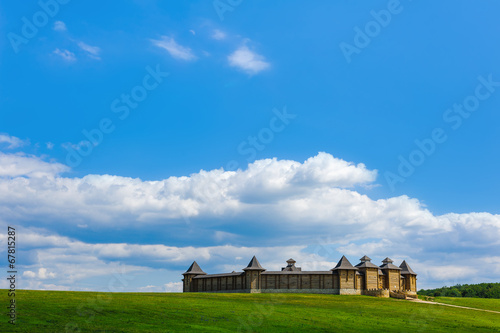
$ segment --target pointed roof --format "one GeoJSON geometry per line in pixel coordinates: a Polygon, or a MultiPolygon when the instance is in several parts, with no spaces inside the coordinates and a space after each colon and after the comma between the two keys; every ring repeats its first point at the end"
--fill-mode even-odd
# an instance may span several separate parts
{"type": "Polygon", "coordinates": [[[183,272],[183,275],[193,274],[194,275],[206,275],[206,273],[202,271],[202,270],[198,264],[197,264],[195,260],[184,274],[183,272]]]}
{"type": "Polygon", "coordinates": [[[371,261],[371,258],[367,257],[369,256],[364,255],[363,257],[359,259],[361,262],[371,261]]]}
{"type": "Polygon", "coordinates": [[[400,270],[402,269],[392,264],[393,262],[393,260],[387,257],[382,261],[383,263],[384,264],[380,266],[380,269],[384,270],[385,269],[389,269],[400,270]]]}
{"type": "Polygon", "coordinates": [[[355,267],[360,268],[378,268],[376,269],[380,268],[378,266],[374,264],[369,261],[365,261],[367,262],[360,262],[359,264],[355,265],[355,267]]]}
{"type": "Polygon", "coordinates": [[[359,259],[361,262],[354,267],[363,268],[377,268],[378,270],[378,266],[372,263],[371,262],[371,258],[370,258],[366,255],[359,259]]]}
{"type": "Polygon", "coordinates": [[[286,261],[287,262],[287,266],[286,267],[282,267],[282,272],[289,271],[301,271],[301,267],[296,267],[295,265],[296,261],[293,259],[291,258],[286,261]]]}
{"type": "Polygon", "coordinates": [[[342,257],[337,264],[333,269],[331,269],[332,271],[337,270],[355,270],[359,269],[353,266],[352,265],[344,255],[342,257]]]}
{"type": "Polygon", "coordinates": [[[403,261],[399,267],[402,269],[401,274],[406,274],[417,275],[406,262],[404,259],[403,261]]]}
{"type": "Polygon", "coordinates": [[[243,269],[244,271],[249,270],[256,270],[265,271],[265,270],[260,264],[256,257],[257,256],[253,256],[253,257],[246,268],[243,269]]]}

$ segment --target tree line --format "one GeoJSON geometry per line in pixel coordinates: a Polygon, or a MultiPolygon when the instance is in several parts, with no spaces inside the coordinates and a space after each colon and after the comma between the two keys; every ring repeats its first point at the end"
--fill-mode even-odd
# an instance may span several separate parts
{"type": "Polygon", "coordinates": [[[465,297],[488,298],[496,298],[500,299],[500,283],[483,283],[479,284],[463,284],[465,285],[458,284],[454,286],[450,287],[445,286],[440,288],[432,289],[422,289],[418,291],[418,295],[427,296],[465,297]]]}

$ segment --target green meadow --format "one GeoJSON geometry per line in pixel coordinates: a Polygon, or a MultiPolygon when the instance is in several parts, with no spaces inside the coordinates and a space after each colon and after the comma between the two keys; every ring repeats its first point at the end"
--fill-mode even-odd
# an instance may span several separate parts
{"type": "MultiPolygon", "coordinates": [[[[500,314],[429,304],[416,303],[403,300],[377,298],[366,296],[315,295],[311,294],[219,294],[197,293],[188,294],[176,293],[112,293],[45,291],[16,291],[16,325],[8,324],[8,317],[4,315],[0,327],[0,332],[237,332],[449,332],[500,332],[500,314]]],[[[464,299],[437,298],[435,300],[457,305],[494,310],[500,310],[500,300],[484,299],[464,299]]],[[[0,290],[0,301],[6,314],[9,301],[6,290],[0,290]]]]}
{"type": "Polygon", "coordinates": [[[473,298],[451,297],[435,297],[434,300],[436,302],[444,303],[453,305],[469,307],[496,311],[500,312],[500,299],[495,299],[473,298]]]}

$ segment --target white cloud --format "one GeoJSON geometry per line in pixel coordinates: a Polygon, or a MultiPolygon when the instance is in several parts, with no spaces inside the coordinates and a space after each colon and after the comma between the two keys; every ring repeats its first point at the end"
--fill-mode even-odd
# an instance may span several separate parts
{"type": "MultiPolygon", "coordinates": [[[[140,221],[144,223],[152,223],[186,217],[222,217],[228,214],[246,215],[250,212],[264,211],[275,216],[288,216],[288,212],[283,210],[295,211],[295,218],[308,217],[312,214],[321,215],[306,207],[301,209],[305,202],[314,198],[314,202],[311,207],[324,205],[322,201],[334,197],[357,201],[356,192],[342,192],[339,188],[365,184],[375,180],[376,171],[369,171],[363,164],[356,165],[334,158],[330,154],[321,153],[302,164],[294,161],[273,159],[259,160],[249,165],[248,169],[234,172],[220,170],[202,171],[189,177],[172,177],[159,181],[143,181],[136,179],[107,175],[89,175],[82,178],[67,178],[59,177],[49,183],[41,183],[30,178],[15,178],[7,183],[0,182],[0,202],[0,212],[3,206],[6,214],[14,204],[24,207],[34,215],[43,213],[45,219],[60,218],[68,218],[82,225],[110,224],[140,221]],[[318,175],[318,166],[328,171],[323,178],[318,175]],[[10,196],[6,194],[15,190],[18,195],[10,196]],[[265,202],[275,204],[266,208],[265,202]],[[334,170],[338,171],[338,175],[330,174],[334,170]]],[[[0,159],[0,173],[11,177],[20,176],[35,176],[37,171],[40,175],[54,175],[67,171],[66,167],[57,163],[48,163],[32,156],[1,154],[0,159]]],[[[334,214],[335,205],[328,204],[328,210],[321,208],[325,213],[334,214]]],[[[360,200],[369,202],[368,197],[360,200]]],[[[314,220],[324,217],[316,216],[314,220]]]]}
{"type": "Polygon", "coordinates": [[[55,276],[55,274],[51,272],[48,272],[47,269],[42,267],[43,268],[39,268],[38,275],[39,278],[42,279],[54,278],[55,276]]]}
{"type": "Polygon", "coordinates": [[[30,271],[25,271],[24,273],[23,271],[23,276],[26,277],[30,278],[34,278],[38,275],[34,272],[30,271]]]}
{"type": "Polygon", "coordinates": [[[422,206],[418,200],[404,196],[375,200],[352,189],[356,186],[370,184],[376,179],[376,170],[368,170],[365,165],[349,163],[323,152],[301,163],[296,161],[271,159],[258,160],[248,166],[247,170],[227,171],[220,169],[196,173],[186,177],[172,177],[158,181],[144,181],[137,179],[107,175],[89,175],[82,178],[66,178],[59,175],[69,170],[66,166],[53,162],[47,162],[32,155],[0,153],[0,175],[9,179],[0,179],[0,212],[11,221],[36,220],[40,223],[65,220],[80,228],[124,226],[130,228],[146,224],[153,228],[164,224],[186,226],[185,218],[189,218],[190,227],[209,228],[213,241],[232,241],[243,240],[240,235],[230,230],[231,223],[224,222],[223,227],[216,227],[219,223],[207,221],[243,221],[252,220],[254,226],[279,228],[283,222],[287,225],[278,237],[267,236],[278,242],[283,234],[306,239],[328,233],[334,228],[338,237],[331,242],[348,241],[371,237],[389,238],[410,234],[422,237],[457,232],[469,238],[462,241],[464,246],[474,246],[474,242],[480,239],[490,244],[499,244],[500,216],[486,213],[450,214],[435,216],[422,206]]]}
{"type": "Polygon", "coordinates": [[[147,285],[147,286],[138,288],[138,292],[164,292],[164,288],[163,288],[160,286],[151,285],[147,285]]]}
{"type": "Polygon", "coordinates": [[[169,292],[182,292],[182,282],[170,282],[164,285],[166,290],[164,291],[169,292]]]}
{"type": "MultiPolygon", "coordinates": [[[[24,266],[23,280],[21,280],[20,288],[27,288],[27,284],[34,284],[49,279],[61,286],[74,290],[81,288],[80,283],[87,279],[92,279],[109,276],[109,278],[99,289],[105,291],[109,285],[108,281],[117,275],[123,275],[123,279],[132,279],[131,275],[137,272],[143,274],[152,270],[146,267],[131,265],[114,261],[110,261],[106,254],[96,254],[92,252],[94,248],[97,250],[107,245],[101,244],[95,247],[95,244],[89,244],[67,239],[68,238],[51,235],[50,238],[57,238],[64,243],[53,244],[52,247],[40,246],[25,251],[30,254],[30,258],[35,258],[35,262],[24,266]]],[[[35,243],[46,243],[45,239],[38,239],[35,243]]]]}
{"type": "MultiPolygon", "coordinates": [[[[44,161],[42,158],[22,153],[12,154],[5,154],[0,151],[0,177],[28,177],[32,178],[47,177],[52,177],[70,170],[67,166],[57,163],[44,161]]],[[[3,181],[7,181],[4,178],[3,181]]]]}
{"type": "Polygon", "coordinates": [[[223,40],[227,37],[226,33],[220,30],[216,29],[213,32],[212,37],[213,39],[218,40],[223,40]]]}
{"type": "Polygon", "coordinates": [[[58,48],[54,50],[53,53],[59,56],[64,60],[68,62],[72,62],[76,61],[76,57],[74,53],[70,52],[70,51],[65,49],[61,50],[58,48]]]}
{"type": "Polygon", "coordinates": [[[11,136],[7,134],[0,134],[0,145],[4,144],[8,144],[7,149],[13,149],[21,147],[29,144],[29,140],[22,140],[14,136],[11,136]]]}
{"type": "Polygon", "coordinates": [[[53,26],[53,30],[58,31],[67,31],[67,28],[64,22],[60,21],[56,21],[53,26]]]}
{"type": "MultiPolygon", "coordinates": [[[[375,181],[377,172],[360,163],[355,164],[321,153],[302,162],[273,159],[257,160],[244,170],[226,171],[219,169],[156,181],[151,181],[108,175],[88,175],[82,178],[68,178],[60,175],[70,169],[61,164],[30,155],[0,153],[0,220],[19,225],[34,221],[38,227],[57,228],[58,223],[64,223],[64,230],[125,230],[132,233],[146,228],[150,232],[162,233],[174,229],[195,245],[200,236],[214,246],[196,247],[190,246],[178,247],[159,244],[91,243],[37,230],[22,230],[23,245],[37,261],[25,267],[25,278],[37,279],[40,288],[47,288],[42,279],[54,277],[57,289],[88,278],[110,275],[110,271],[123,269],[132,274],[149,271],[159,277],[166,273],[156,268],[159,262],[167,270],[174,266],[174,278],[163,281],[142,282],[135,289],[145,286],[162,286],[168,282],[177,283],[178,266],[187,267],[194,259],[214,273],[241,269],[255,253],[267,269],[279,269],[291,255],[305,269],[327,269],[344,253],[354,262],[365,253],[377,262],[387,256],[399,262],[406,258],[425,285],[455,278],[456,284],[468,278],[488,281],[493,273],[500,272],[500,259],[490,254],[500,252],[500,215],[476,213],[434,215],[416,199],[403,196],[375,200],[356,191],[356,187],[370,185],[375,181]],[[489,270],[481,270],[486,264],[489,270]]],[[[4,234],[0,239],[0,251],[6,247],[4,234]]]]}
{"type": "Polygon", "coordinates": [[[377,170],[371,171],[366,169],[366,166],[362,163],[355,165],[352,163],[339,159],[335,158],[331,155],[326,153],[319,153],[317,156],[307,159],[303,164],[299,166],[295,175],[294,176],[293,181],[297,183],[303,183],[307,184],[311,182],[318,183],[326,183],[338,187],[350,187],[357,184],[365,184],[374,182],[377,176],[377,170]]]}
{"type": "Polygon", "coordinates": [[[459,278],[466,278],[474,276],[477,274],[477,270],[469,266],[459,265],[441,265],[435,266],[429,265],[428,269],[427,269],[430,274],[434,279],[441,280],[447,280],[459,278]]]}
{"type": "Polygon", "coordinates": [[[46,145],[47,149],[52,150],[54,147],[54,143],[50,142],[47,142],[46,145]]]}
{"type": "Polygon", "coordinates": [[[154,45],[167,51],[173,58],[187,61],[191,61],[197,58],[193,53],[191,49],[178,44],[173,38],[166,36],[162,36],[160,40],[156,40],[152,39],[151,41],[154,45]]]}
{"type": "Polygon", "coordinates": [[[245,45],[239,48],[228,56],[229,65],[240,69],[249,74],[256,74],[260,72],[269,68],[270,64],[266,62],[264,57],[252,51],[245,45]]]}
{"type": "Polygon", "coordinates": [[[47,270],[47,268],[42,267],[38,269],[38,273],[36,273],[32,271],[27,271],[23,272],[23,277],[26,277],[32,279],[43,279],[41,280],[47,279],[51,279],[56,277],[56,274],[47,270]]]}
{"type": "Polygon", "coordinates": [[[99,60],[101,59],[100,56],[99,57],[101,51],[99,47],[95,46],[92,46],[80,41],[77,45],[79,45],[77,46],[88,54],[88,56],[89,56],[94,59],[99,60]]]}

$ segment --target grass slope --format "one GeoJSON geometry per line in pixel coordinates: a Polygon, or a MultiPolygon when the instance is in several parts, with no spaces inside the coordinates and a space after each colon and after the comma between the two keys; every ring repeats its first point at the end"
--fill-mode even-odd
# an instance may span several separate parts
{"type": "Polygon", "coordinates": [[[472,298],[450,297],[435,297],[433,301],[437,302],[455,305],[483,309],[496,311],[500,312],[500,299],[494,299],[472,298]]]}
{"type": "MultiPolygon", "coordinates": [[[[16,291],[17,323],[15,327],[7,323],[8,319],[5,315],[0,323],[0,332],[187,332],[192,331],[215,332],[321,332],[346,331],[367,332],[372,331],[403,332],[500,332],[500,314],[491,313],[427,304],[412,303],[404,300],[386,299],[363,296],[316,295],[308,294],[213,294],[197,293],[189,294],[167,293],[110,293],[43,291],[16,291]]],[[[472,303],[458,305],[488,308],[492,305],[497,308],[498,303],[483,302],[492,300],[477,299],[472,303]]],[[[8,303],[7,290],[1,290],[0,303],[5,310],[8,303]]]]}

